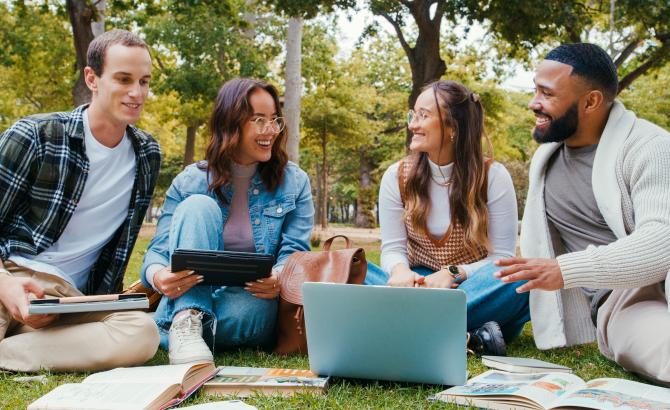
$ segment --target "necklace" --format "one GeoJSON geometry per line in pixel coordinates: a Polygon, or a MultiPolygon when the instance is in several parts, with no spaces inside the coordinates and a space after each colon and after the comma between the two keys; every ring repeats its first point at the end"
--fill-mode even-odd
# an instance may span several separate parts
{"type": "Polygon", "coordinates": [[[435,177],[431,171],[431,179],[436,183],[441,186],[445,187],[449,187],[452,183],[451,176],[448,180],[447,178],[443,173],[440,167],[438,165],[438,170],[442,178],[442,182],[438,181],[435,177]]]}
{"type": "Polygon", "coordinates": [[[443,177],[444,178],[442,182],[438,181],[433,175],[431,175],[431,179],[437,184],[444,187],[448,187],[452,184],[452,180],[451,179],[447,179],[443,177]]]}

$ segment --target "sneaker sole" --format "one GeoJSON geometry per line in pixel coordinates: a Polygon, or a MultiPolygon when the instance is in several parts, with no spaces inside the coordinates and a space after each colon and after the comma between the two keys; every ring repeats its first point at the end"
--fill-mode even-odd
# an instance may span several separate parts
{"type": "Polygon", "coordinates": [[[213,363],[214,361],[212,356],[207,357],[201,356],[198,356],[194,357],[190,357],[184,358],[174,359],[170,357],[168,362],[172,365],[192,363],[213,363]]]}

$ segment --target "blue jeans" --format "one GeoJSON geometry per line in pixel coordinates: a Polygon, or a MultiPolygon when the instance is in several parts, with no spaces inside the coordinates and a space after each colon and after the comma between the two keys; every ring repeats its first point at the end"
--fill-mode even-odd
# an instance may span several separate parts
{"type": "MultiPolygon", "coordinates": [[[[495,321],[500,325],[504,338],[508,342],[520,334],[525,323],[530,320],[528,300],[528,292],[518,294],[515,289],[524,282],[511,283],[507,284],[493,277],[493,273],[500,269],[491,262],[479,268],[457,288],[465,292],[467,304],[467,331],[473,331],[489,321],[495,321]]],[[[389,275],[378,266],[372,263],[368,263],[368,271],[365,284],[374,285],[386,285],[389,275]]],[[[431,269],[421,266],[412,268],[414,272],[424,276],[434,273],[431,269]]]]}
{"type": "MultiPolygon", "coordinates": [[[[168,349],[168,332],[175,314],[186,309],[197,309],[205,314],[204,338],[209,344],[223,349],[241,346],[271,348],[275,340],[275,327],[277,315],[277,300],[262,299],[255,297],[240,287],[227,287],[195,286],[178,298],[174,300],[164,296],[161,300],[155,315],[161,338],[161,347],[168,349]]],[[[212,250],[223,250],[223,221],[221,211],[214,199],[204,195],[192,195],[180,203],[175,210],[169,233],[169,255],[177,248],[212,250]]]]}

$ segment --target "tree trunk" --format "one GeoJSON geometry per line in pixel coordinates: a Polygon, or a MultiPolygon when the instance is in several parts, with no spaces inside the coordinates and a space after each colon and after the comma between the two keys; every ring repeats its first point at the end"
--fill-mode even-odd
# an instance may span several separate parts
{"type": "MultiPolygon", "coordinates": [[[[412,90],[408,99],[409,108],[413,108],[417,98],[421,92],[421,88],[429,83],[440,79],[446,71],[446,64],[440,56],[440,29],[446,6],[444,2],[438,2],[433,18],[430,17],[430,9],[434,2],[430,0],[415,0],[406,4],[418,28],[418,35],[414,47],[410,47],[402,30],[402,26],[396,17],[384,12],[378,13],[392,25],[409,61],[412,74],[412,90]]],[[[411,141],[411,135],[408,129],[406,136],[406,146],[408,147],[411,141]]]]}
{"type": "MultiPolygon", "coordinates": [[[[440,56],[439,33],[439,24],[426,24],[423,29],[420,29],[416,44],[413,50],[414,57],[409,60],[412,73],[412,89],[408,99],[408,104],[409,108],[414,108],[415,103],[423,87],[432,82],[439,80],[446,71],[446,64],[440,56]]],[[[411,140],[411,133],[407,130],[406,146],[409,147],[411,140]]]]}
{"type": "Polygon", "coordinates": [[[98,0],[93,4],[95,4],[96,14],[96,20],[91,23],[91,27],[92,31],[94,37],[98,37],[100,35],[105,32],[105,15],[107,0],[98,0]]]}
{"type": "Polygon", "coordinates": [[[73,100],[75,107],[91,101],[91,93],[85,83],[84,79],[83,70],[86,65],[86,56],[89,44],[94,38],[93,33],[91,28],[91,24],[96,13],[93,7],[85,0],[66,0],[66,5],[72,26],[74,43],[76,54],[76,69],[80,73],[72,92],[73,100]]]}
{"type": "Polygon", "coordinates": [[[255,11],[255,0],[245,0],[246,9],[243,14],[243,19],[249,24],[243,31],[243,36],[244,36],[252,40],[254,40],[256,36],[256,27],[258,19],[258,16],[255,11]]]}
{"type": "Polygon", "coordinates": [[[290,160],[298,164],[299,160],[300,118],[300,101],[302,88],[301,65],[301,46],[302,28],[303,20],[299,17],[291,17],[289,21],[286,46],[287,50],[286,55],[286,67],[284,113],[287,123],[288,134],[287,151],[290,160]]]}
{"type": "Polygon", "coordinates": [[[365,153],[365,149],[360,151],[359,174],[359,186],[357,198],[357,209],[355,225],[360,228],[370,228],[374,226],[374,205],[375,201],[371,175],[372,170],[372,166],[371,162],[365,153]]]}
{"type": "Polygon", "coordinates": [[[322,196],[320,201],[321,209],[321,220],[317,222],[319,223],[322,229],[326,229],[328,224],[328,175],[327,144],[327,135],[324,129],[324,132],[321,137],[321,148],[322,152],[321,165],[321,179],[320,183],[321,187],[321,194],[322,196]]]}
{"type": "Polygon", "coordinates": [[[188,166],[194,162],[195,150],[195,142],[196,138],[197,130],[200,124],[192,124],[187,127],[187,135],[183,163],[184,167],[188,166]]]}
{"type": "Polygon", "coordinates": [[[316,193],[315,198],[316,202],[315,211],[315,223],[319,226],[322,219],[322,208],[323,210],[322,201],[323,198],[322,193],[322,189],[321,180],[322,182],[321,173],[321,164],[317,163],[315,167],[316,167],[316,188],[315,186],[316,193]]]}

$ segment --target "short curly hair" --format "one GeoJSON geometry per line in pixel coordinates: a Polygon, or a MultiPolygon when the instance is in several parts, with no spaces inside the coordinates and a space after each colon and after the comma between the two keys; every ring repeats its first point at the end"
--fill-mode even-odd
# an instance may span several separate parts
{"type": "Polygon", "coordinates": [[[564,44],[550,51],[545,58],[545,60],[550,60],[569,65],[573,68],[571,75],[577,75],[584,79],[595,88],[601,90],[608,101],[613,101],[617,94],[618,90],[618,83],[617,70],[610,56],[600,47],[594,44],[586,43],[574,43],[572,44],[564,44]]]}
{"type": "Polygon", "coordinates": [[[141,47],[149,51],[147,44],[137,35],[125,30],[115,29],[103,33],[95,38],[90,44],[87,51],[87,65],[91,67],[96,76],[100,77],[103,73],[106,51],[112,46],[116,44],[120,44],[127,47],[141,47]]]}

